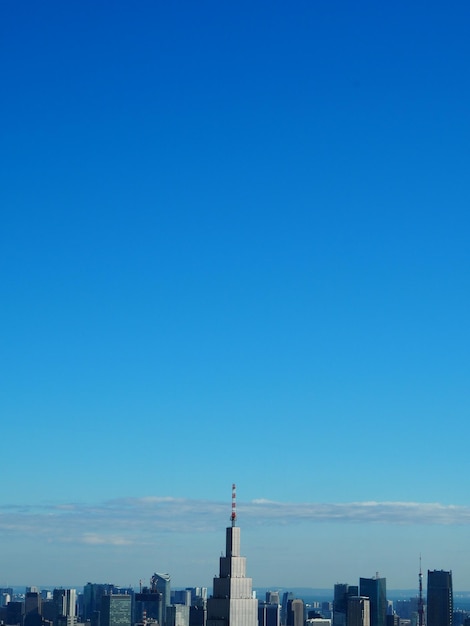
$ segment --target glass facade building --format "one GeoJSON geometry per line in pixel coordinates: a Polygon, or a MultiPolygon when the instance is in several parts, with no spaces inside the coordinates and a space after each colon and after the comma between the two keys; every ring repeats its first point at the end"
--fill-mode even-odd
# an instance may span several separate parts
{"type": "Polygon", "coordinates": [[[386,626],[387,603],[386,596],[386,579],[377,577],[373,578],[360,578],[359,591],[359,595],[363,597],[368,597],[370,601],[370,626],[386,626]]]}
{"type": "Polygon", "coordinates": [[[131,626],[132,618],[132,597],[129,595],[114,594],[116,595],[103,595],[101,599],[101,605],[100,626],[131,626]]]}
{"type": "Polygon", "coordinates": [[[453,622],[453,602],[452,571],[434,570],[432,571],[428,570],[427,587],[427,626],[452,626],[453,622]]]}

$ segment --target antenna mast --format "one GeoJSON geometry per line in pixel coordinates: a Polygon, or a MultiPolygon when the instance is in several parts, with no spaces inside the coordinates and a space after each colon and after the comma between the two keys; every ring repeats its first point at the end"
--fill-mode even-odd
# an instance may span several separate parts
{"type": "Polygon", "coordinates": [[[236,523],[237,516],[236,511],[236,485],[232,483],[232,506],[231,521],[232,527],[235,527],[236,523]]]}
{"type": "Polygon", "coordinates": [[[419,587],[418,610],[418,626],[425,626],[424,608],[423,591],[422,578],[423,578],[421,566],[421,553],[420,555],[419,581],[419,587]]]}

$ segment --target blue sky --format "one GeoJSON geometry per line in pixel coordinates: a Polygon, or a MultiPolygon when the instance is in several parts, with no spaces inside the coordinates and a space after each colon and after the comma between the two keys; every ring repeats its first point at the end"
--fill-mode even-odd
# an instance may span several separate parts
{"type": "Polygon", "coordinates": [[[2,112],[0,265],[2,274],[0,404],[4,476],[0,506],[1,584],[82,584],[88,580],[136,584],[156,570],[170,572],[176,585],[210,584],[224,540],[232,481],[238,484],[244,553],[255,585],[330,586],[380,572],[393,588],[416,586],[420,551],[424,568],[453,569],[455,588],[470,589],[468,472],[469,406],[469,138],[469,8],[463,3],[396,2],[391,6],[369,2],[169,3],[6,2],[1,5],[2,112]]]}

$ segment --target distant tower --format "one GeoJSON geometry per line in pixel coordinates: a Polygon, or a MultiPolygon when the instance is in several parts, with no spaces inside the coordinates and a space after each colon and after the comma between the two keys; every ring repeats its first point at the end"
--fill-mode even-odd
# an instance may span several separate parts
{"type": "Polygon", "coordinates": [[[452,626],[453,622],[453,603],[452,572],[450,571],[437,570],[431,571],[428,570],[427,589],[427,626],[452,626]]]}
{"type": "Polygon", "coordinates": [[[219,577],[215,577],[213,583],[213,596],[207,600],[207,621],[206,626],[258,626],[258,601],[253,597],[252,588],[252,579],[246,577],[246,558],[240,555],[240,528],[236,526],[237,515],[236,510],[236,491],[235,484],[232,484],[232,501],[231,526],[226,529],[226,555],[220,558],[220,570],[219,577]]]}
{"type": "Polygon", "coordinates": [[[423,591],[422,578],[423,578],[421,564],[421,554],[420,556],[419,579],[419,585],[418,608],[418,626],[425,626],[424,607],[423,591]]]}

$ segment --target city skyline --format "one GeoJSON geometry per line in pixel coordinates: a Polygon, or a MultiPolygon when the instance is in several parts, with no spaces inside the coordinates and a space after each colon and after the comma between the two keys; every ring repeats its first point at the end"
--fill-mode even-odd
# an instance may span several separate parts
{"type": "Polygon", "coordinates": [[[240,539],[240,528],[236,526],[236,512],[233,506],[230,526],[226,528],[226,553],[220,557],[220,575],[214,578],[213,594],[208,595],[208,588],[188,587],[183,590],[170,589],[172,583],[168,574],[152,574],[149,587],[141,585],[137,594],[133,588],[119,588],[111,584],[87,583],[77,596],[76,589],[56,588],[52,591],[35,586],[26,588],[23,593],[17,593],[11,588],[1,588],[0,608],[3,622],[15,626],[41,624],[59,626],[82,624],[112,624],[145,626],[148,621],[155,624],[189,626],[228,624],[232,626],[246,626],[250,623],[276,626],[303,625],[306,616],[310,619],[320,618],[325,626],[369,626],[392,622],[410,624],[418,619],[420,605],[426,609],[427,619],[421,614],[419,624],[462,624],[470,615],[470,591],[459,597],[459,606],[453,606],[452,572],[440,570],[428,570],[428,595],[421,604],[422,593],[406,598],[406,591],[392,593],[392,598],[386,591],[386,578],[360,578],[359,585],[335,584],[332,598],[319,590],[298,589],[287,591],[259,590],[266,600],[259,600],[252,593],[251,579],[246,577],[246,557],[239,557],[240,539]],[[158,591],[160,581],[166,591],[158,591]]]}
{"type": "Polygon", "coordinates": [[[70,584],[98,578],[126,585],[156,571],[169,571],[176,583],[209,584],[216,571],[232,482],[237,483],[244,552],[254,587],[272,585],[327,587],[380,573],[391,588],[416,588],[420,553],[424,570],[452,570],[455,589],[470,589],[470,505],[465,479],[470,469],[470,325],[470,188],[468,184],[470,5],[400,0],[387,7],[367,0],[277,2],[152,2],[17,2],[7,0],[0,6],[2,53],[2,113],[0,267],[0,404],[3,474],[0,502],[0,584],[70,584]]]}

